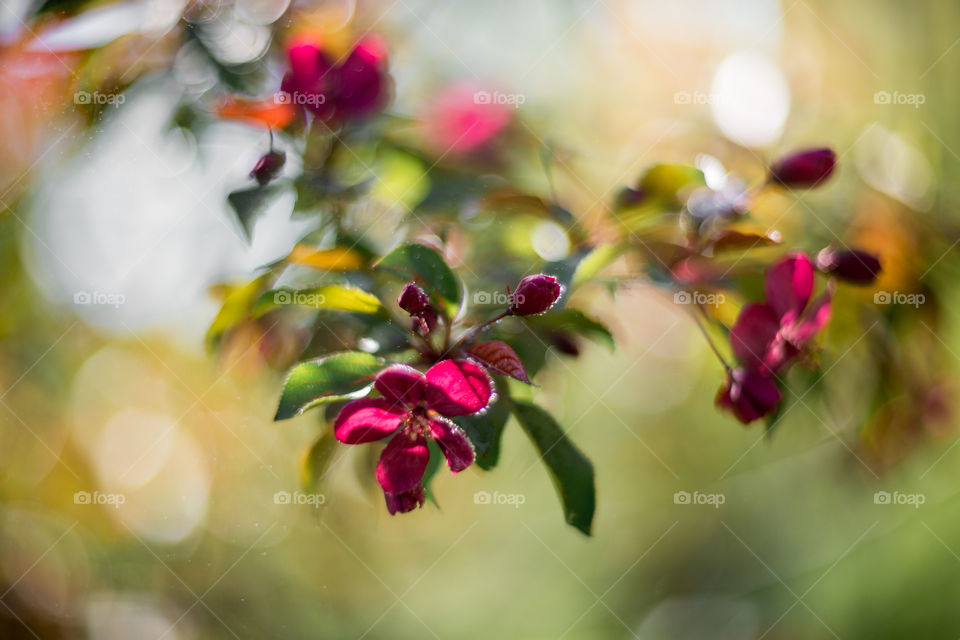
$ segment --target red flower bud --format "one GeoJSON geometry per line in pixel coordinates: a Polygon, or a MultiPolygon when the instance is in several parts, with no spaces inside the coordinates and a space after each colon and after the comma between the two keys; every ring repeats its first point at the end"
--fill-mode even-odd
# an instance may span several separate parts
{"type": "Polygon", "coordinates": [[[826,274],[833,275],[854,284],[871,284],[876,280],[882,268],[879,259],[873,254],[860,250],[836,250],[831,247],[826,247],[817,254],[816,264],[819,270],[826,274]]]}
{"type": "Polygon", "coordinates": [[[253,169],[250,173],[250,177],[255,179],[260,186],[265,186],[276,176],[285,163],[285,153],[281,151],[271,151],[260,157],[253,169]]]}
{"type": "Polygon", "coordinates": [[[437,311],[431,304],[428,294],[421,288],[412,282],[405,286],[398,299],[398,306],[409,313],[415,320],[414,328],[419,327],[423,334],[429,333],[436,325],[438,317],[437,311]]]}
{"type": "Polygon", "coordinates": [[[828,148],[820,148],[801,151],[788,155],[775,162],[770,169],[770,180],[789,187],[809,187],[816,186],[828,178],[835,168],[836,158],[834,151],[828,148]]]}
{"type": "Polygon", "coordinates": [[[716,403],[719,407],[729,410],[745,425],[757,419],[774,412],[782,397],[780,392],[774,381],[760,370],[751,368],[738,367],[728,373],[724,385],[717,394],[716,403]]]}
{"type": "Polygon", "coordinates": [[[555,277],[543,274],[524,277],[517,286],[510,298],[509,312],[513,315],[521,316],[541,314],[550,309],[559,298],[562,292],[562,287],[555,277]]]}

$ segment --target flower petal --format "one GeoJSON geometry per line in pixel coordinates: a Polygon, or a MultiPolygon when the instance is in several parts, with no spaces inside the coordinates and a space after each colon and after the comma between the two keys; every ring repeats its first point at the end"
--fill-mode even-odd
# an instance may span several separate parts
{"type": "Polygon", "coordinates": [[[782,397],[774,381],[760,371],[748,368],[737,368],[730,373],[716,398],[717,405],[732,412],[743,424],[748,424],[753,421],[775,411],[782,397]]]}
{"type": "Polygon", "coordinates": [[[831,292],[827,290],[813,302],[793,328],[788,332],[787,337],[792,343],[799,347],[812,338],[829,322],[831,315],[831,292]]]}
{"type": "Polygon", "coordinates": [[[467,360],[444,360],[431,367],[426,373],[427,388],[426,393],[427,407],[445,416],[456,416],[473,414],[483,409],[488,405],[493,393],[493,384],[487,373],[479,366],[467,360]]]}
{"type": "Polygon", "coordinates": [[[409,406],[417,405],[423,400],[427,385],[423,374],[419,371],[410,366],[402,364],[394,364],[379,373],[374,383],[375,388],[386,398],[392,402],[409,406]]]}
{"type": "Polygon", "coordinates": [[[384,493],[385,501],[390,514],[410,512],[423,505],[425,501],[425,490],[422,485],[418,485],[413,490],[400,494],[384,493]]]}
{"type": "Polygon", "coordinates": [[[473,446],[463,430],[456,424],[451,421],[440,418],[434,418],[429,422],[430,433],[436,441],[444,455],[452,472],[456,473],[465,469],[473,463],[475,456],[473,446]]]}
{"type": "Polygon", "coordinates": [[[782,320],[785,325],[796,321],[809,301],[813,291],[814,279],[814,267],[809,257],[802,253],[791,253],[772,265],[766,272],[764,290],[767,302],[782,320]]]}
{"type": "Polygon", "coordinates": [[[391,440],[381,454],[376,473],[377,480],[385,492],[397,495],[414,490],[421,483],[430,455],[426,440],[422,435],[412,434],[405,430],[398,433],[391,440]]]}
{"type": "Polygon", "coordinates": [[[337,439],[347,444],[357,444],[375,441],[386,437],[395,432],[406,416],[406,411],[402,406],[396,405],[383,398],[365,398],[352,401],[343,407],[337,416],[334,426],[334,433],[337,439]]]}
{"type": "Polygon", "coordinates": [[[775,311],[769,305],[753,303],[744,306],[730,332],[730,340],[732,349],[737,358],[742,361],[751,362],[763,361],[774,342],[780,329],[780,322],[775,311]]]}

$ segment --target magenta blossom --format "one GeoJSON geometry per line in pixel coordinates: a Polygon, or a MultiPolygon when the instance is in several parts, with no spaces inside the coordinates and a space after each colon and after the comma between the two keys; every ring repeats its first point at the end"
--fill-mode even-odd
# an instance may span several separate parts
{"type": "Polygon", "coordinates": [[[374,386],[382,397],[353,400],[342,408],[335,421],[334,432],[338,440],[347,444],[367,443],[393,436],[380,456],[376,476],[384,492],[389,513],[412,511],[423,503],[424,491],[422,481],[429,459],[428,439],[436,440],[452,472],[456,473],[472,465],[475,456],[472,444],[462,429],[448,418],[473,414],[485,409],[493,395],[493,383],[482,368],[467,360],[444,360],[434,365],[424,374],[407,365],[394,364],[377,374],[374,386]]]}
{"type": "Polygon", "coordinates": [[[378,39],[369,36],[359,42],[339,65],[314,41],[297,41],[288,48],[289,72],[284,76],[281,86],[282,98],[296,107],[310,111],[315,117],[325,122],[338,122],[365,118],[381,110],[389,100],[390,82],[386,70],[386,57],[384,48],[378,39]]]}
{"type": "Polygon", "coordinates": [[[717,394],[716,401],[717,405],[732,412],[744,425],[775,411],[782,397],[776,384],[767,373],[759,369],[748,367],[738,367],[728,372],[724,385],[717,394]]]}
{"type": "Polygon", "coordinates": [[[810,300],[814,285],[814,267],[809,257],[801,253],[790,253],[767,269],[764,284],[766,303],[750,303],[742,309],[730,333],[731,346],[738,359],[749,366],[765,368],[773,374],[807,349],[812,339],[829,321],[831,310],[831,295],[829,289],[811,304],[810,300]]]}

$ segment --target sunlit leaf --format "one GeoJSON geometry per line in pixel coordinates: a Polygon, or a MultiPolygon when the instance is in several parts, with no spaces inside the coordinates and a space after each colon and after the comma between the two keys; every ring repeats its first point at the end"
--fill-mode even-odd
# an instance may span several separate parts
{"type": "Polygon", "coordinates": [[[238,286],[228,287],[222,306],[208,329],[204,340],[208,348],[215,348],[226,331],[238,323],[248,318],[255,301],[259,296],[263,288],[267,285],[268,275],[264,274],[248,283],[238,286]]]}
{"type": "Polygon", "coordinates": [[[691,186],[701,186],[705,183],[702,171],[692,166],[680,164],[659,164],[648,169],[641,179],[639,187],[646,196],[668,200],[677,198],[680,191],[691,186]]]}
{"type": "Polygon", "coordinates": [[[594,470],[592,464],[580,450],[576,448],[550,414],[536,405],[524,402],[513,402],[513,412],[521,426],[534,442],[548,470],[562,503],[567,523],[590,536],[595,506],[594,470]]]}
{"type": "Polygon", "coordinates": [[[604,244],[597,247],[590,251],[578,264],[574,272],[571,282],[571,288],[575,288],[587,281],[593,278],[603,269],[608,266],[628,249],[627,245],[604,244]]]}
{"type": "Polygon", "coordinates": [[[333,247],[328,249],[318,250],[305,244],[297,244],[286,258],[287,262],[326,271],[350,271],[362,269],[366,261],[360,252],[350,247],[333,247]]]}
{"type": "Polygon", "coordinates": [[[303,413],[308,409],[326,402],[343,399],[371,384],[375,376],[384,366],[384,361],[370,354],[350,351],[337,353],[298,364],[291,371],[285,381],[275,420],[287,419],[303,413]]]}
{"type": "Polygon", "coordinates": [[[324,310],[374,314],[383,308],[377,297],[359,288],[340,285],[326,285],[317,288],[298,290],[287,288],[280,288],[264,292],[257,302],[253,310],[253,316],[259,316],[275,308],[290,305],[305,306],[324,310]]]}
{"type": "Polygon", "coordinates": [[[224,119],[239,121],[244,123],[271,129],[282,129],[290,123],[295,115],[294,106],[289,103],[282,103],[271,98],[266,100],[251,100],[234,97],[228,97],[216,105],[214,109],[217,116],[224,119]]]}

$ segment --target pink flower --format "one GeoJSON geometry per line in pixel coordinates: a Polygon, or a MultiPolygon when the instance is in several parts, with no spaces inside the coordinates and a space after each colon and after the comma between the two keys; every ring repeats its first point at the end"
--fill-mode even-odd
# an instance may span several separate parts
{"type": "Polygon", "coordinates": [[[731,346],[738,359],[751,367],[765,368],[773,374],[806,349],[812,339],[829,321],[831,309],[831,296],[829,290],[809,305],[814,283],[814,267],[809,257],[801,253],[790,253],[767,270],[764,283],[766,303],[750,303],[742,309],[730,333],[731,346]]]}
{"type": "Polygon", "coordinates": [[[335,421],[334,432],[338,440],[347,444],[367,443],[393,436],[380,456],[376,476],[385,494],[386,503],[390,514],[410,511],[423,504],[424,489],[421,482],[429,460],[428,439],[436,440],[452,472],[457,474],[474,462],[474,452],[472,444],[462,429],[448,418],[473,414],[485,409],[493,394],[492,381],[482,368],[467,360],[444,360],[434,365],[424,374],[407,365],[395,364],[383,370],[375,379],[374,386],[382,397],[353,400],[342,408],[335,421]]]}
{"type": "Polygon", "coordinates": [[[389,100],[390,84],[385,68],[386,55],[382,43],[374,37],[368,37],[360,41],[341,64],[337,64],[324,52],[319,44],[313,41],[297,41],[288,48],[289,71],[282,80],[281,88],[285,99],[297,107],[307,109],[319,119],[326,122],[362,119],[382,109],[389,100]]]}
{"type": "Polygon", "coordinates": [[[475,151],[486,145],[496,137],[509,122],[512,116],[510,105],[494,103],[490,98],[491,93],[469,84],[459,84],[446,88],[436,98],[431,108],[424,118],[425,135],[434,147],[441,151],[464,154],[475,151]]]}

